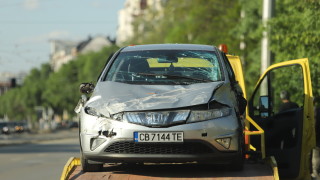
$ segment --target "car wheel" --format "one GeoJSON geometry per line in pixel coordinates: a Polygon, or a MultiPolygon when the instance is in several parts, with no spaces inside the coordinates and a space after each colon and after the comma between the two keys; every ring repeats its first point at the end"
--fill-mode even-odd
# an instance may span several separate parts
{"type": "Polygon", "coordinates": [[[103,164],[92,164],[88,163],[88,160],[84,157],[82,151],[81,154],[81,161],[82,171],[85,172],[98,172],[102,170],[103,166],[103,164]]]}
{"type": "Polygon", "coordinates": [[[245,156],[244,151],[244,140],[243,136],[240,136],[239,141],[240,142],[239,145],[239,150],[238,154],[235,159],[234,159],[230,165],[231,170],[237,171],[241,171],[243,169],[245,156]]]}

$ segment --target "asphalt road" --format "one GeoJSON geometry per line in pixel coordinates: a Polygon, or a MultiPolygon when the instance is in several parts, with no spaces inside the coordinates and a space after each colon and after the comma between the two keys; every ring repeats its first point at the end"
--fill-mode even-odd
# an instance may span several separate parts
{"type": "MultiPolygon", "coordinates": [[[[71,156],[78,157],[79,155],[79,147],[78,138],[74,136],[74,132],[65,132],[64,137],[56,138],[58,140],[50,140],[42,139],[39,137],[34,139],[38,139],[38,142],[33,141],[33,143],[8,145],[2,146],[0,148],[0,180],[40,180],[44,179],[49,180],[55,180],[60,179],[61,174],[64,166],[68,160],[71,156]]],[[[50,135],[42,135],[48,137],[50,135]]],[[[58,136],[56,133],[54,136],[58,136]]],[[[50,137],[53,139],[55,137],[50,137]]]]}

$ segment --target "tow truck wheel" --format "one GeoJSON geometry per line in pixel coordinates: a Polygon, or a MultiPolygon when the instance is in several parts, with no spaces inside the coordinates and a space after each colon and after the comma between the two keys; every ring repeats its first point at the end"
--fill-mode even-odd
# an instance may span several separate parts
{"type": "Polygon", "coordinates": [[[84,157],[81,151],[81,161],[82,171],[85,172],[98,172],[102,170],[103,166],[103,164],[89,164],[87,159],[85,158],[84,157]]]}

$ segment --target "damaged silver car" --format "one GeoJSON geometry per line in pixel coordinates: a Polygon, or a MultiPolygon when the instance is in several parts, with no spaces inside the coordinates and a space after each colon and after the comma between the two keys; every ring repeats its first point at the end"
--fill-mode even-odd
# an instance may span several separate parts
{"type": "Polygon", "coordinates": [[[79,132],[81,151],[81,162],[83,171],[100,171],[104,163],[131,163],[190,162],[227,165],[235,169],[242,169],[244,155],[243,115],[246,103],[229,62],[225,54],[214,46],[182,44],[157,44],[155,45],[141,45],[124,47],[113,55],[102,72],[96,84],[86,83],[81,84],[80,91],[92,95],[88,100],[84,94],[75,111],[80,114],[80,125],[79,132]]]}

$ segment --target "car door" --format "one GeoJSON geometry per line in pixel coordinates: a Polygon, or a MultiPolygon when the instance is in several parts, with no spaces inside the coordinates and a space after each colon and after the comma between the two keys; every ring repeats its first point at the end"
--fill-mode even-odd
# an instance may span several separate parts
{"type": "MultiPolygon", "coordinates": [[[[265,133],[265,148],[267,157],[274,156],[277,162],[279,173],[281,178],[300,179],[310,176],[310,154],[315,145],[315,137],[313,103],[312,91],[309,66],[308,59],[298,59],[275,64],[269,67],[259,80],[253,93],[248,103],[248,114],[258,125],[264,129],[265,133]],[[282,101],[280,94],[284,91],[286,91],[290,101],[298,104],[284,111],[281,111],[282,101]]],[[[251,136],[251,144],[259,149],[261,141],[259,137],[251,136]]],[[[253,126],[250,130],[255,130],[253,126]]]]}

